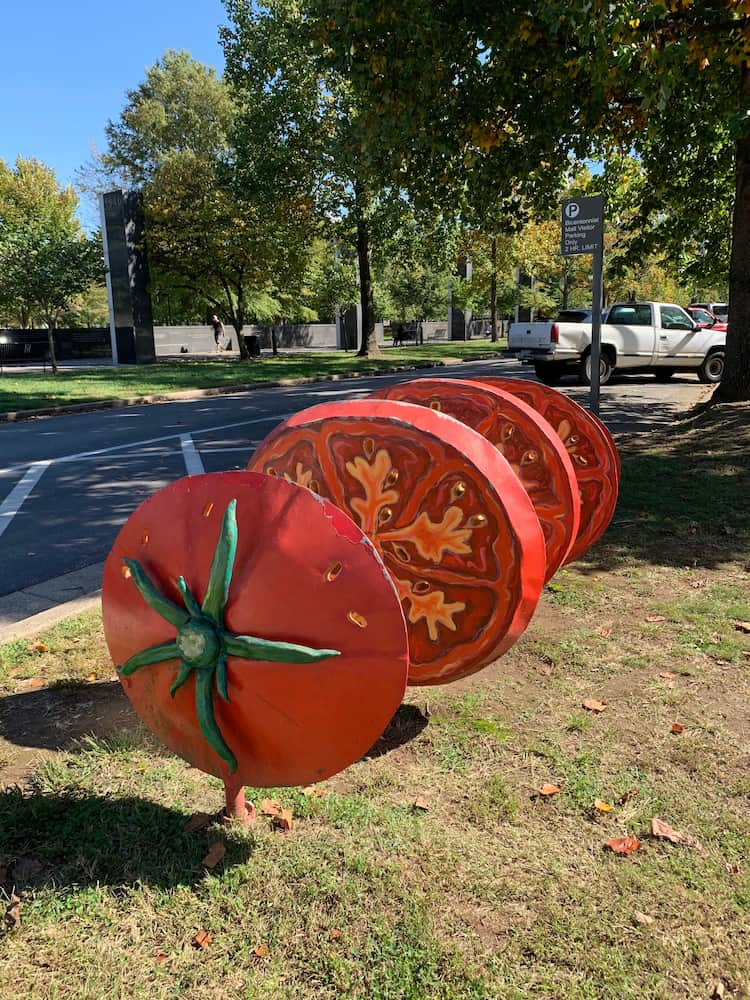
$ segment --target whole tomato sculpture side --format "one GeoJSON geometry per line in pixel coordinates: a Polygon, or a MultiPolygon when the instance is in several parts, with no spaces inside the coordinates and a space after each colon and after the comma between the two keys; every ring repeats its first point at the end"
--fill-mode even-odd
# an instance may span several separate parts
{"type": "Polygon", "coordinates": [[[580,503],[574,468],[560,439],[550,425],[534,409],[512,394],[482,383],[463,379],[423,378],[397,384],[372,394],[371,398],[393,399],[430,407],[454,417],[480,433],[507,459],[529,496],[539,519],[545,538],[547,566],[544,583],[549,581],[568,555],[576,539],[580,521],[580,503]]]}
{"type": "Polygon", "coordinates": [[[581,515],[578,535],[565,560],[566,565],[581,557],[601,536],[609,525],[617,504],[620,474],[620,462],[618,450],[606,426],[594,415],[563,393],[540,383],[522,379],[498,377],[481,377],[478,381],[511,393],[535,409],[553,428],[560,438],[571,459],[580,491],[581,515]]]}
{"type": "Polygon", "coordinates": [[[318,405],[292,416],[260,443],[249,468],[305,485],[351,515],[376,546],[403,603],[409,624],[410,684],[442,684],[474,672],[501,655],[524,631],[538,602],[546,568],[544,538],[531,501],[507,461],[485,438],[450,416],[415,404],[372,399],[318,405]]]}
{"type": "Polygon", "coordinates": [[[133,513],[120,532],[105,565],[102,599],[105,637],[125,690],[142,720],[171,749],[197,767],[224,780],[229,804],[244,785],[271,786],[305,784],[326,778],[354,762],[380,737],[403,697],[408,669],[408,639],[398,596],[370,541],[340,509],[295,485],[259,474],[236,472],[186,477],[157,492],[133,513]]]}

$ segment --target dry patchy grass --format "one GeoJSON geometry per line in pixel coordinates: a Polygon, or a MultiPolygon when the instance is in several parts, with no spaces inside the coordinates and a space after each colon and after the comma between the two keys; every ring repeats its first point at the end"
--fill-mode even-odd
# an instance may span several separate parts
{"type": "Polygon", "coordinates": [[[750,997],[750,639],[734,622],[748,620],[747,515],[748,426],[733,407],[699,425],[624,451],[623,497],[613,529],[586,559],[557,575],[523,640],[493,667],[450,687],[412,690],[391,728],[369,756],[325,784],[323,798],[306,798],[297,789],[252,790],[256,799],[271,794],[295,811],[292,833],[276,834],[263,819],[250,834],[213,825],[188,835],[182,827],[192,812],[218,808],[220,785],[163,751],[134,723],[118,686],[108,680],[61,688],[61,680],[111,676],[97,621],[90,617],[65,635],[40,637],[48,652],[3,649],[0,768],[7,781],[20,747],[38,761],[20,787],[7,787],[0,802],[0,883],[21,897],[21,926],[0,940],[0,973],[8,996],[43,998],[275,998],[385,1000],[474,1000],[535,997],[660,999],[710,997],[720,982],[725,997],[750,997]],[[700,840],[700,848],[678,846],[649,836],[654,815],[700,840]],[[691,455],[691,500],[683,512],[681,471],[667,483],[653,469],[679,469],[679,456],[691,455]],[[627,834],[642,840],[638,853],[622,858],[605,849],[608,839],[627,834]],[[219,839],[228,847],[225,859],[211,872],[200,865],[209,845],[219,839]],[[57,688],[28,689],[29,677],[58,681],[57,688]],[[608,704],[599,714],[581,707],[589,697],[608,704]],[[212,935],[204,950],[191,944],[200,929],[212,935]],[[536,794],[548,782],[562,790],[549,798],[536,794]],[[606,814],[594,806],[596,799],[613,805],[606,814]],[[429,810],[415,809],[416,797],[427,799],[429,810]]]}

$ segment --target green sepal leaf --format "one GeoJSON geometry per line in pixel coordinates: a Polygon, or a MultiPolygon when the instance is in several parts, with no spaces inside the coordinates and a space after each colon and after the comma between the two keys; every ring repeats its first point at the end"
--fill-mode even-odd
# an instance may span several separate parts
{"type": "Polygon", "coordinates": [[[210,571],[209,579],[201,610],[219,627],[223,627],[223,612],[228,596],[237,544],[236,499],[232,499],[228,505],[223,517],[221,528],[210,571]]]}
{"type": "Polygon", "coordinates": [[[142,667],[174,659],[180,658],[180,652],[176,642],[170,642],[145,649],[131,657],[121,666],[116,669],[125,676],[129,676],[142,667]]]}
{"type": "Polygon", "coordinates": [[[163,595],[151,580],[141,565],[137,561],[125,558],[124,562],[131,572],[134,583],[148,605],[170,623],[178,628],[188,622],[190,617],[188,612],[174,603],[163,595]]]}
{"type": "Polygon", "coordinates": [[[199,604],[188,587],[183,576],[180,576],[177,581],[180,590],[183,596],[187,610],[191,616],[199,618],[203,615],[199,604]]]}
{"type": "Polygon", "coordinates": [[[340,651],[328,649],[318,649],[292,643],[260,639],[254,636],[238,635],[225,635],[223,639],[225,651],[230,655],[252,660],[293,663],[303,663],[314,662],[341,655],[340,651]]]}
{"type": "Polygon", "coordinates": [[[225,702],[229,703],[227,669],[226,658],[223,654],[218,657],[216,668],[216,681],[217,689],[220,695],[225,702]]]}
{"type": "Polygon", "coordinates": [[[192,668],[183,661],[181,663],[179,671],[175,680],[170,688],[170,694],[173,698],[176,692],[187,680],[191,672],[192,668]]]}
{"type": "Polygon", "coordinates": [[[196,711],[201,730],[208,743],[222,759],[228,763],[231,773],[235,772],[238,766],[236,758],[226,743],[216,722],[214,714],[213,697],[213,669],[209,668],[196,670],[195,694],[196,698],[196,711]]]}

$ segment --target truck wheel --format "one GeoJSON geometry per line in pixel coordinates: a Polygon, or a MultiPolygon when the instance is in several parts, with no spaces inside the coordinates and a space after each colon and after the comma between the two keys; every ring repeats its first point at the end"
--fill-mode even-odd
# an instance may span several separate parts
{"type": "Polygon", "coordinates": [[[655,368],[654,374],[656,381],[661,383],[669,381],[674,374],[674,369],[664,368],[655,368]]]}
{"type": "Polygon", "coordinates": [[[720,382],[723,376],[725,359],[724,351],[720,349],[709,352],[698,370],[698,377],[701,382],[711,384],[720,382]]]}
{"type": "Polygon", "coordinates": [[[536,362],[533,367],[537,378],[544,384],[551,386],[555,386],[559,384],[563,373],[562,366],[554,363],[536,362]]]}
{"type": "MultiPolygon", "coordinates": [[[[612,360],[607,352],[602,351],[600,357],[600,385],[604,385],[608,383],[611,377],[613,370],[612,360]]],[[[591,355],[589,351],[585,356],[582,362],[580,372],[581,380],[584,384],[591,385],[591,355]]]]}

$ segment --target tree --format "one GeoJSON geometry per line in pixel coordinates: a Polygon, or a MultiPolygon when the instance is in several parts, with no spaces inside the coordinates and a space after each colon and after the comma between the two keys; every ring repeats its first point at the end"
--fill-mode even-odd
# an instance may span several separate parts
{"type": "MultiPolygon", "coordinates": [[[[306,0],[310,32],[320,50],[340,72],[348,72],[364,113],[358,125],[374,169],[387,176],[399,173],[416,198],[432,199],[435,192],[473,190],[476,198],[521,195],[536,208],[548,197],[569,157],[610,156],[633,151],[641,157],[648,185],[642,204],[649,218],[681,215],[699,235],[707,203],[722,199],[724,207],[710,219],[713,233],[723,212],[731,205],[730,320],[726,373],[715,397],[726,400],[750,398],[750,11],[745,0],[625,0],[619,4],[574,0],[515,0],[469,6],[446,0],[306,0]],[[734,193],[726,193],[732,170],[734,193]]],[[[718,263],[721,248],[709,242],[708,252],[718,263]]]]}
{"type": "Polygon", "coordinates": [[[47,326],[50,356],[53,372],[58,372],[54,341],[54,331],[65,312],[70,309],[75,299],[104,277],[101,243],[98,238],[90,238],[82,231],[75,214],[77,199],[72,189],[59,188],[53,171],[37,161],[18,158],[14,170],[0,161],[0,301],[7,310],[17,313],[23,325],[29,325],[32,318],[38,314],[47,326]]]}
{"type": "Polygon", "coordinates": [[[101,162],[106,170],[143,190],[148,252],[153,271],[152,290],[158,300],[171,296],[201,302],[226,317],[235,329],[242,359],[248,357],[241,331],[248,320],[273,321],[282,309],[293,312],[293,302],[282,306],[281,297],[288,297],[298,275],[305,272],[309,250],[310,208],[304,201],[242,198],[242,184],[229,138],[237,108],[229,87],[213,70],[194,60],[185,52],[168,52],[146,72],[146,80],[128,95],[128,102],[119,119],[106,127],[109,147],[101,162]]]}
{"type": "Polygon", "coordinates": [[[333,235],[340,250],[344,241],[351,242],[356,251],[363,322],[363,336],[359,354],[379,354],[376,341],[372,270],[373,240],[389,201],[388,193],[373,184],[355,134],[360,107],[345,77],[315,55],[305,34],[300,5],[294,0],[266,0],[258,5],[247,0],[225,0],[230,25],[221,31],[228,75],[241,108],[233,135],[239,177],[246,199],[264,198],[277,205],[285,200],[310,199],[322,226],[333,235]]]}

